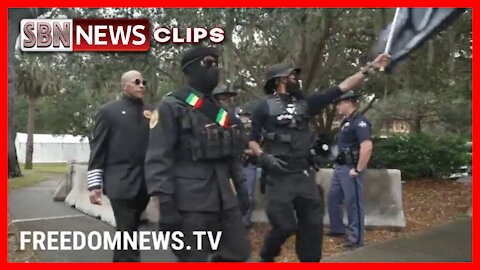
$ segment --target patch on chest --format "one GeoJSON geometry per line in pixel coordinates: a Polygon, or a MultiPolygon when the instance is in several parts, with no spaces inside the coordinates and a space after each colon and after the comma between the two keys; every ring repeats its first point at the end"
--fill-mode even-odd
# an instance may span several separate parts
{"type": "Polygon", "coordinates": [[[341,128],[342,131],[345,127],[346,128],[350,126],[350,122],[345,122],[345,123],[341,128]]]}
{"type": "Polygon", "coordinates": [[[289,114],[295,114],[296,112],[296,108],[294,104],[288,104],[286,110],[289,114]]]}
{"type": "Polygon", "coordinates": [[[286,109],[285,107],[285,109],[284,113],[278,116],[277,115],[277,120],[282,121],[280,120],[289,119],[293,119],[293,115],[296,114],[296,109],[295,104],[288,104],[286,109]]]}
{"type": "Polygon", "coordinates": [[[281,121],[285,119],[293,119],[293,116],[290,114],[284,114],[277,116],[277,120],[281,121]]]}

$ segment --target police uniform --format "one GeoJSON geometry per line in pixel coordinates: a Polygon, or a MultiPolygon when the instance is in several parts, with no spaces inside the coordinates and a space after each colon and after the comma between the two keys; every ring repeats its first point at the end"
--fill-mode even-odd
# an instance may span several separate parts
{"type": "MultiPolygon", "coordinates": [[[[356,168],[361,143],[366,140],[371,140],[372,132],[372,128],[371,124],[367,118],[359,112],[355,111],[353,114],[342,121],[340,130],[337,135],[337,142],[339,154],[336,160],[335,168],[328,197],[328,208],[330,224],[330,235],[345,235],[345,227],[343,223],[343,212],[341,207],[342,203],[346,208],[350,233],[346,243],[349,246],[361,246],[364,242],[364,197],[363,192],[364,172],[361,172],[358,176],[353,179],[349,174],[350,170],[356,168]]],[[[357,98],[359,96],[350,91],[338,100],[357,98]]]]}
{"type": "Polygon", "coordinates": [[[229,125],[225,126],[215,120],[202,108],[216,108],[211,96],[205,95],[189,86],[186,86],[164,97],[161,102],[151,121],[149,143],[145,163],[145,172],[149,193],[160,198],[160,230],[181,230],[185,235],[183,239],[186,246],[191,246],[192,250],[173,251],[179,261],[206,261],[210,258],[215,261],[246,261],[251,251],[246,229],[242,224],[238,201],[233,187],[242,181],[239,169],[240,157],[236,141],[240,136],[240,127],[232,116],[228,114],[229,125]],[[202,250],[196,250],[197,239],[191,231],[223,231],[218,250],[214,252],[207,246],[208,242],[204,238],[202,250]],[[178,222],[174,222],[167,228],[163,215],[162,205],[170,203],[168,198],[172,198],[175,209],[180,215],[178,222]]]}
{"type": "Polygon", "coordinates": [[[311,117],[319,113],[321,109],[343,93],[336,87],[317,93],[305,98],[299,97],[298,99],[290,95],[274,93],[270,84],[272,79],[279,77],[286,77],[293,72],[299,73],[299,69],[290,69],[274,68],[267,72],[265,90],[268,96],[259,103],[252,116],[252,131],[250,135],[250,140],[259,142],[263,140],[262,151],[286,162],[286,171],[276,171],[263,168],[267,172],[266,183],[266,213],[273,228],[266,237],[261,252],[262,261],[274,261],[275,257],[279,255],[283,244],[292,234],[297,233],[297,256],[301,262],[318,262],[321,258],[323,227],[324,201],[318,190],[315,179],[315,172],[311,167],[308,158],[312,140],[312,132],[309,127],[309,121],[311,117]]]}
{"type": "MultiPolygon", "coordinates": [[[[244,181],[248,194],[250,202],[250,206],[247,210],[243,216],[243,222],[249,229],[252,225],[252,221],[251,219],[254,207],[255,207],[255,192],[257,180],[257,166],[255,161],[249,159],[252,157],[245,157],[248,158],[244,163],[242,169],[242,175],[245,181],[244,181]]],[[[244,131],[244,136],[245,146],[248,150],[248,134],[251,130],[251,118],[247,123],[243,123],[244,131]]],[[[250,118],[251,113],[244,109],[239,108],[236,113],[240,116],[247,116],[250,118]]]]}
{"type": "MultiPolygon", "coordinates": [[[[244,225],[248,228],[252,226],[251,216],[253,211],[254,203],[255,192],[256,178],[257,167],[251,162],[243,162],[243,166],[241,168],[242,176],[244,180],[243,183],[248,195],[249,205],[248,209],[245,209],[242,219],[244,225]]],[[[231,86],[228,82],[227,84],[222,84],[218,86],[213,90],[212,94],[215,99],[219,101],[218,96],[223,95],[237,96],[238,92],[231,88],[231,86]]],[[[240,114],[245,115],[250,115],[250,113],[234,105],[229,108],[224,108],[234,116],[240,120],[240,114]]],[[[243,147],[248,149],[248,133],[251,128],[251,124],[248,128],[246,125],[242,124],[242,139],[241,144],[245,146],[243,147]]],[[[239,196],[245,194],[236,194],[239,196]]],[[[239,200],[245,199],[239,197],[239,200]]]]}
{"type": "MultiPolygon", "coordinates": [[[[149,199],[146,188],[144,176],[143,165],[148,139],[149,130],[148,125],[150,112],[141,100],[124,96],[120,100],[101,106],[96,117],[94,134],[90,144],[90,157],[88,167],[88,190],[103,188],[103,193],[109,197],[113,210],[118,231],[127,231],[132,232],[138,229],[141,214],[145,209],[149,199]]],[[[140,261],[140,252],[133,250],[116,250],[112,261],[140,261]]]]}

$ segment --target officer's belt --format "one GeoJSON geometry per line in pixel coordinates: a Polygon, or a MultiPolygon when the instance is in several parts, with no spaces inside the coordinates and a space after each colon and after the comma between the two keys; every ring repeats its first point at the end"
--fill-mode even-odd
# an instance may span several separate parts
{"type": "Polygon", "coordinates": [[[181,90],[173,92],[170,94],[183,102],[199,111],[211,120],[216,123],[225,128],[229,128],[229,117],[228,113],[225,109],[213,102],[208,99],[204,99],[204,95],[198,91],[187,89],[181,89],[181,90]]]}
{"type": "Polygon", "coordinates": [[[292,142],[292,138],[291,134],[281,134],[274,132],[269,132],[264,134],[264,138],[270,140],[274,140],[282,142],[288,143],[292,142]]]}

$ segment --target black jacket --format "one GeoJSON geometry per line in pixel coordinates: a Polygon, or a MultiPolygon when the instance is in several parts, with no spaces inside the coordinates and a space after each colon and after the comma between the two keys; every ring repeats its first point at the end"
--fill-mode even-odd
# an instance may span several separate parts
{"type": "Polygon", "coordinates": [[[145,174],[148,191],[151,195],[157,195],[161,197],[172,197],[180,210],[189,211],[218,211],[222,209],[229,209],[238,206],[238,202],[234,192],[233,185],[239,185],[243,180],[240,174],[240,155],[235,158],[228,158],[216,161],[194,161],[185,155],[180,144],[180,138],[185,131],[181,131],[181,121],[185,119],[187,113],[193,113],[198,125],[202,125],[213,122],[200,112],[194,110],[185,103],[172,96],[166,96],[161,102],[158,109],[158,123],[151,126],[148,148],[145,163],[145,174]]]}
{"type": "Polygon", "coordinates": [[[97,114],[93,139],[90,142],[90,157],[88,167],[88,186],[89,190],[102,187],[105,194],[113,199],[127,199],[132,198],[137,195],[140,190],[144,190],[145,184],[143,166],[148,139],[149,130],[148,126],[149,120],[146,116],[145,112],[146,108],[141,100],[135,100],[125,96],[121,99],[101,106],[97,114]]]}

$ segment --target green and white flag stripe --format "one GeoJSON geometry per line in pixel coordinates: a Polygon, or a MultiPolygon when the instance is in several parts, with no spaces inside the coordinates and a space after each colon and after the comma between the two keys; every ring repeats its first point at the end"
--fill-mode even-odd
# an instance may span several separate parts
{"type": "Polygon", "coordinates": [[[216,121],[219,125],[224,126],[224,127],[228,125],[228,113],[222,108],[221,107],[216,117],[216,121]]]}
{"type": "Polygon", "coordinates": [[[193,93],[191,93],[187,96],[186,101],[187,103],[192,106],[197,108],[198,107],[201,105],[201,101],[200,97],[199,97],[193,93]]]}

